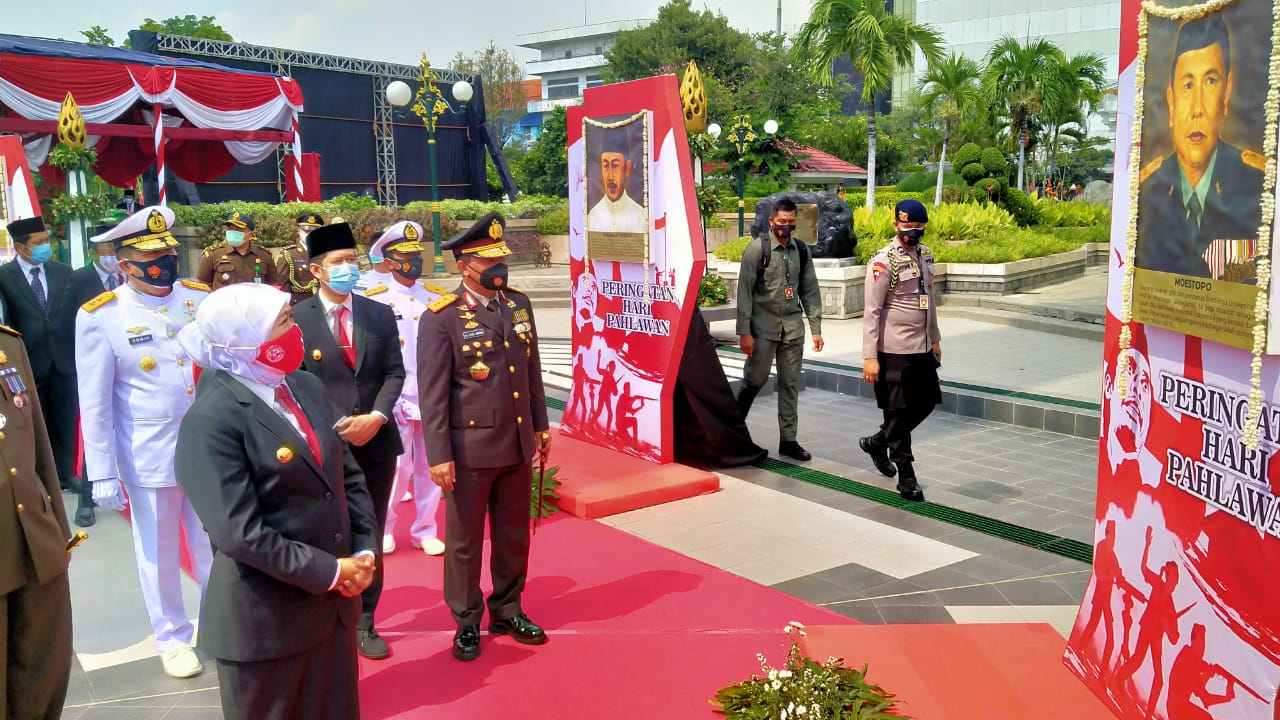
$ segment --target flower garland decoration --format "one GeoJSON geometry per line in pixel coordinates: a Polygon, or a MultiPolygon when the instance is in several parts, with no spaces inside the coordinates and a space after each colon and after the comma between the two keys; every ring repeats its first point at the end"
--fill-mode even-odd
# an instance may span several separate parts
{"type": "MultiPolygon", "coordinates": [[[[1256,254],[1257,293],[1255,301],[1248,416],[1243,431],[1243,440],[1248,449],[1257,450],[1260,439],[1259,423],[1263,409],[1262,380],[1262,358],[1266,351],[1269,308],[1271,229],[1275,214],[1276,161],[1278,124],[1277,119],[1280,114],[1280,25],[1280,3],[1272,3],[1272,52],[1269,60],[1267,97],[1265,103],[1264,155],[1266,159],[1263,193],[1260,201],[1261,217],[1256,254]]],[[[1135,75],[1135,119],[1132,135],[1130,168],[1139,168],[1144,111],[1144,96],[1148,42],[1149,16],[1179,22],[1202,18],[1225,9],[1237,0],[1215,0],[1179,7],[1163,7],[1150,0],[1142,2],[1138,23],[1138,63],[1135,75]]],[[[1125,235],[1125,275],[1122,287],[1121,329],[1115,379],[1117,391],[1123,399],[1128,390],[1127,353],[1132,343],[1132,294],[1137,233],[1139,184],[1131,179],[1129,198],[1130,222],[1125,235]]]]}

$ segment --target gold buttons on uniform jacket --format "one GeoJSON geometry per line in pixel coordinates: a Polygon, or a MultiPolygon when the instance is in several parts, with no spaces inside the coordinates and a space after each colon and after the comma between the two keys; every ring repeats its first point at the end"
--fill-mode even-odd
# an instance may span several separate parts
{"type": "Polygon", "coordinates": [[[405,343],[405,341],[403,337],[402,337],[398,339],[400,344],[402,347],[405,343]]]}
{"type": "Polygon", "coordinates": [[[510,346],[509,342],[505,341],[504,340],[503,346],[504,344],[504,348],[509,348],[510,346]]]}
{"type": "Polygon", "coordinates": [[[9,476],[12,478],[16,478],[18,474],[18,470],[15,468],[11,468],[9,472],[9,476]]]}
{"type": "Polygon", "coordinates": [[[514,374],[515,370],[514,366],[509,366],[509,373],[514,374]]]}
{"type": "Polygon", "coordinates": [[[193,387],[189,387],[186,391],[188,395],[192,395],[195,391],[193,387]]]}
{"type": "Polygon", "coordinates": [[[156,360],[149,356],[144,356],[139,363],[140,368],[145,371],[149,372],[155,369],[157,365],[156,360]]]}
{"type": "Polygon", "coordinates": [[[311,357],[315,361],[321,361],[322,357],[322,353],[318,348],[312,351],[311,357]]]}
{"type": "Polygon", "coordinates": [[[0,432],[0,441],[2,441],[5,439],[5,435],[1,430],[0,432]]]}
{"type": "Polygon", "coordinates": [[[473,427],[476,426],[476,422],[475,420],[471,420],[468,424],[469,427],[473,427]]]}
{"type": "Polygon", "coordinates": [[[284,463],[288,463],[295,457],[292,449],[285,447],[280,447],[277,451],[276,456],[279,462],[284,463]]]}
{"type": "Polygon", "coordinates": [[[180,358],[179,360],[178,358],[177,364],[180,366],[185,366],[185,360],[184,358],[180,358]]]}
{"type": "Polygon", "coordinates": [[[520,397],[519,393],[518,392],[513,392],[513,399],[519,399],[520,397]]]}
{"type": "Polygon", "coordinates": [[[16,510],[20,515],[24,510],[24,505],[20,503],[16,505],[16,510]]]}
{"type": "Polygon", "coordinates": [[[523,418],[518,416],[516,420],[518,425],[523,423],[523,418]]]}

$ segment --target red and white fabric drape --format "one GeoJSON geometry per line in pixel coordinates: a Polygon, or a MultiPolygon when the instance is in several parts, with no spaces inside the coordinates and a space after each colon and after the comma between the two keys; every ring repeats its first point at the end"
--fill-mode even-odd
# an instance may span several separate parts
{"type": "MultiPolygon", "coordinates": [[[[123,186],[163,154],[164,172],[192,182],[204,182],[220,176],[239,163],[257,163],[273,155],[278,143],[261,141],[164,139],[164,125],[174,122],[195,128],[294,131],[297,115],[304,108],[301,90],[293,79],[264,74],[217,70],[206,67],[163,67],[90,59],[0,53],[0,103],[23,119],[56,120],[67,91],[73,95],[87,124],[121,122],[152,125],[156,131],[151,139],[89,136],[89,144],[99,151],[98,175],[115,185],[123,186]],[[160,125],[146,120],[159,108],[165,120],[160,125]]],[[[47,135],[24,137],[24,145],[33,168],[43,164],[51,145],[47,135]]]]}

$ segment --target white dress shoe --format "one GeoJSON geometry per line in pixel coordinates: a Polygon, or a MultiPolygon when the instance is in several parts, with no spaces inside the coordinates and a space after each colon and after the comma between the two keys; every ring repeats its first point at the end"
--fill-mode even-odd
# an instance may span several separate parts
{"type": "Polygon", "coordinates": [[[407,502],[413,499],[412,493],[410,491],[406,491],[402,497],[401,496],[400,502],[407,502]]]}
{"type": "Polygon", "coordinates": [[[443,554],[446,548],[445,543],[438,539],[434,538],[429,538],[421,542],[420,547],[428,556],[438,556],[443,554]]]}
{"type": "Polygon", "coordinates": [[[185,646],[166,652],[161,655],[162,666],[166,674],[175,678],[189,678],[200,674],[204,668],[193,648],[185,646]]]}
{"type": "Polygon", "coordinates": [[[394,536],[390,535],[384,535],[382,543],[383,555],[394,553],[397,547],[394,536]]]}

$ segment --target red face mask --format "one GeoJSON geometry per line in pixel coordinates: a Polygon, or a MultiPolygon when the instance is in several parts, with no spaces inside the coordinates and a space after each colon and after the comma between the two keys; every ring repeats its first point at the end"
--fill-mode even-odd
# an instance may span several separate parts
{"type": "Polygon", "coordinates": [[[284,334],[275,340],[271,340],[261,345],[256,361],[262,365],[276,370],[286,375],[298,370],[303,361],[305,349],[302,330],[295,324],[284,334]]]}

